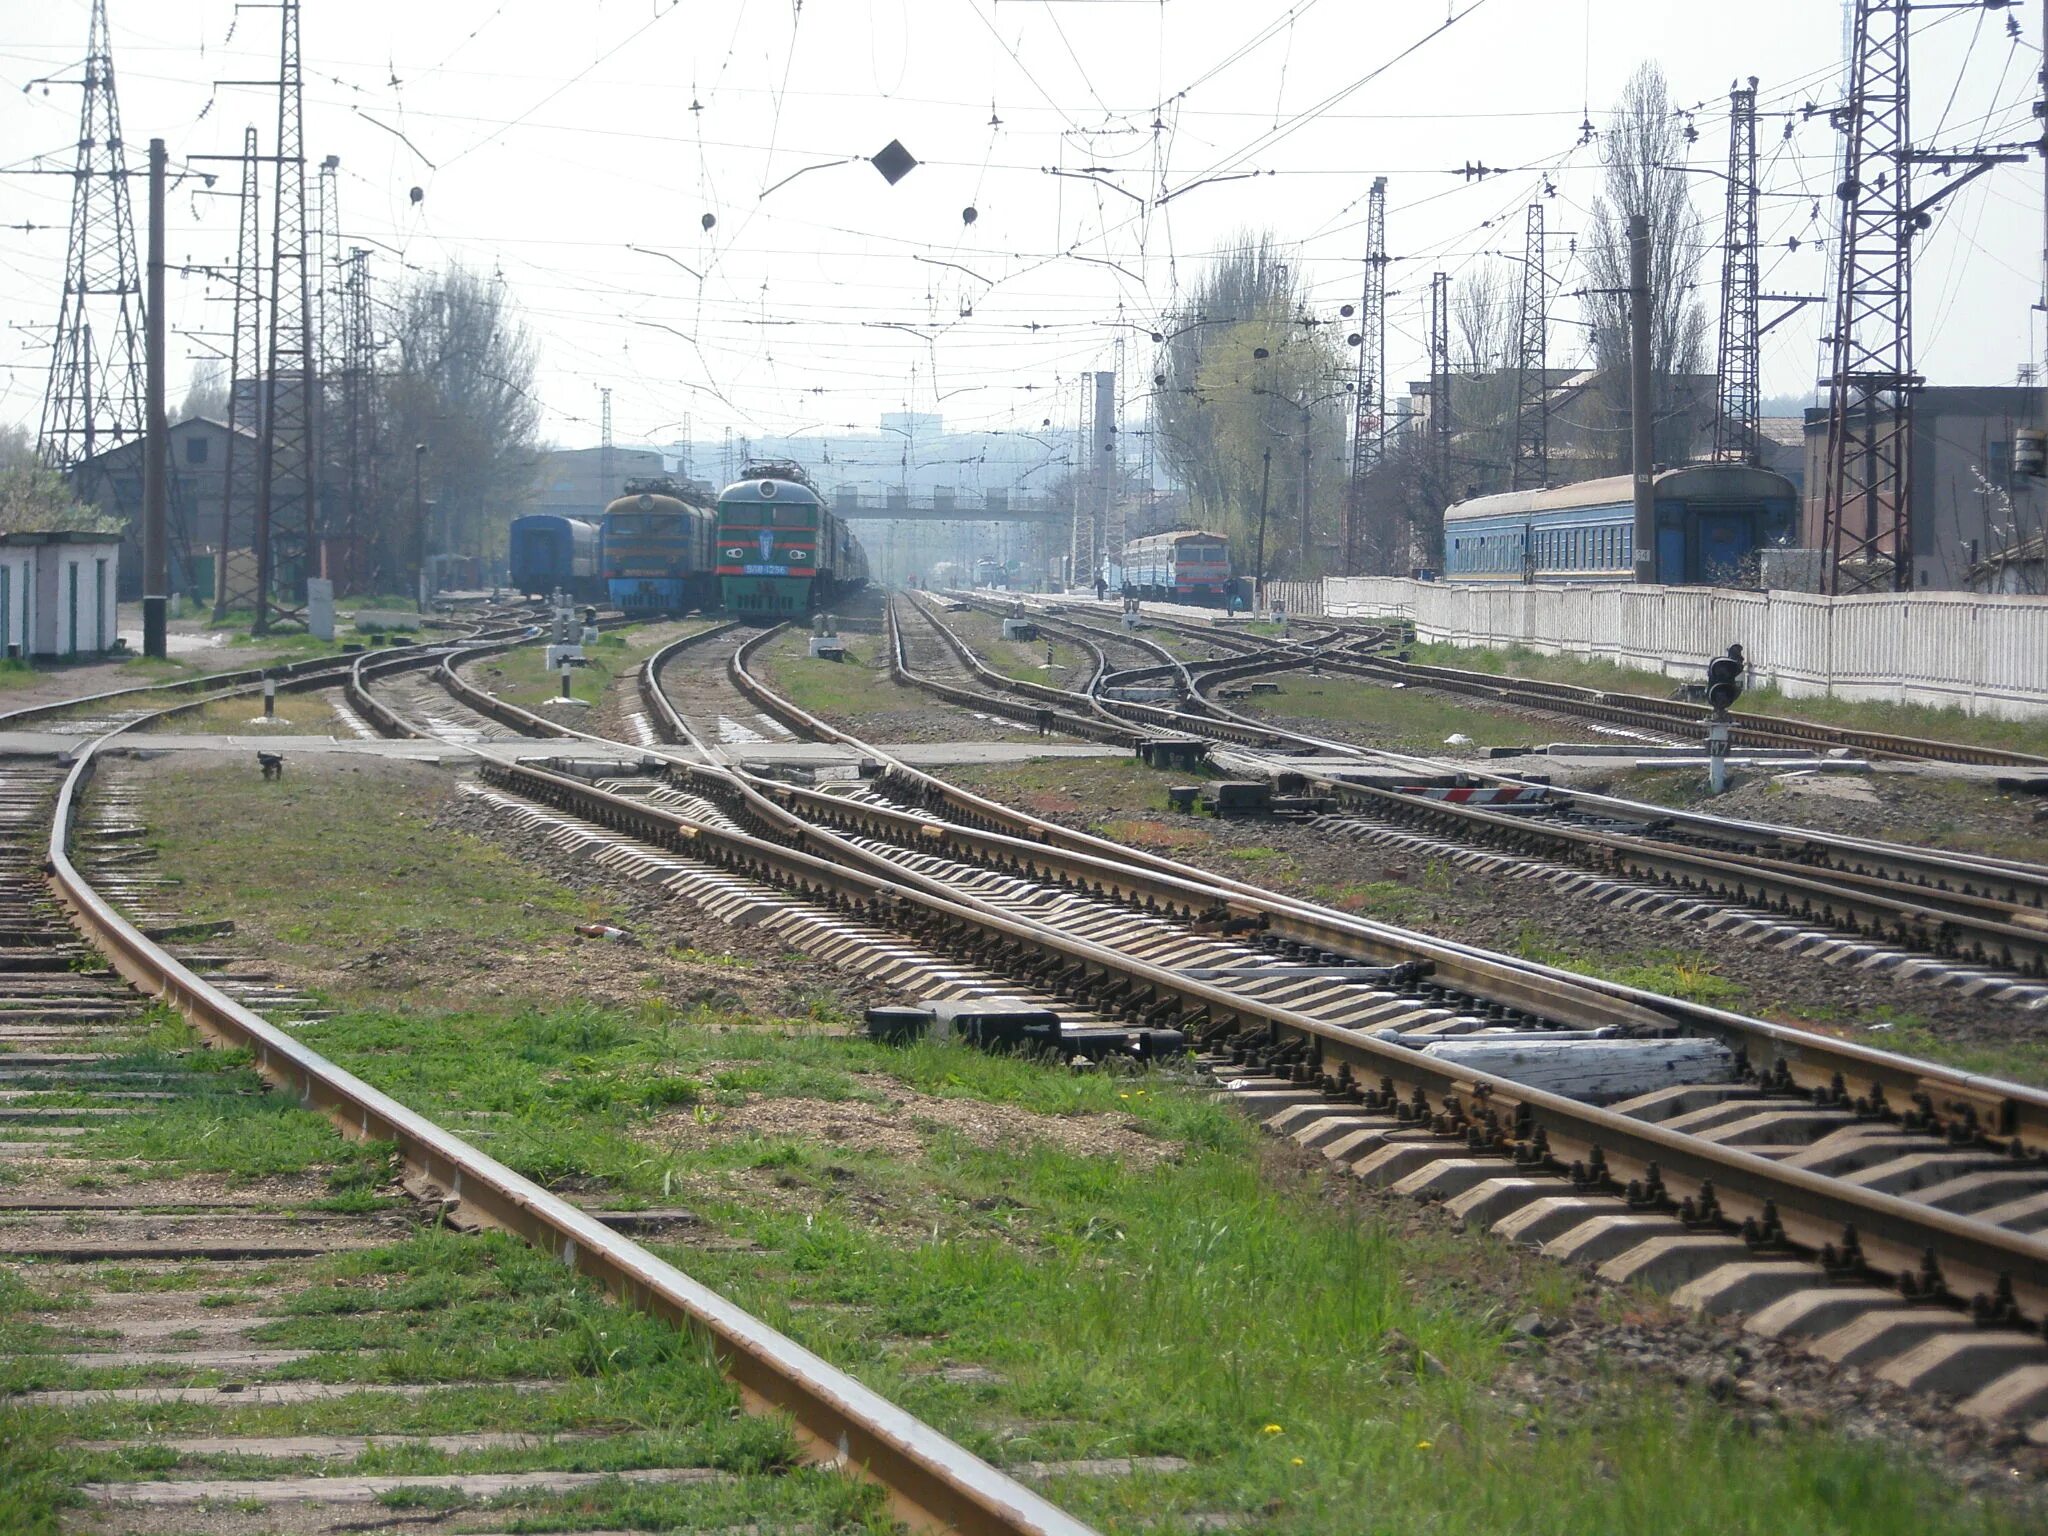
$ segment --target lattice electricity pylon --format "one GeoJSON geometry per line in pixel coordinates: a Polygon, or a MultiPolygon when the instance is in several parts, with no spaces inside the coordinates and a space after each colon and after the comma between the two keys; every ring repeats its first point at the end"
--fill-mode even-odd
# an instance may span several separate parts
{"type": "MultiPolygon", "coordinates": [[[[339,156],[330,154],[319,163],[316,187],[314,233],[310,257],[314,307],[314,329],[318,387],[315,394],[316,439],[323,457],[321,484],[332,486],[338,466],[334,461],[333,423],[340,409],[339,384],[343,361],[343,265],[338,188],[339,156]]],[[[322,504],[320,533],[324,537],[335,532],[333,508],[322,504]]]]}
{"type": "Polygon", "coordinates": [[[1855,0],[1847,102],[1840,115],[1846,130],[1829,386],[1829,436],[1822,490],[1822,571],[1824,591],[1846,592],[1904,587],[1910,583],[1910,482],[1914,376],[1911,297],[1912,227],[1908,0],[1855,0]]]}
{"type": "Polygon", "coordinates": [[[1450,342],[1451,276],[1446,272],[1432,274],[1430,322],[1430,391],[1431,461],[1436,480],[1435,495],[1446,503],[1453,493],[1452,476],[1452,448],[1454,436],[1450,342]]]}
{"type": "Polygon", "coordinates": [[[1541,488],[1547,484],[1548,418],[1549,396],[1547,385],[1547,281],[1545,269],[1545,211],[1541,201],[1528,206],[1521,298],[1518,313],[1515,421],[1511,478],[1512,490],[1541,488]]]}
{"type": "Polygon", "coordinates": [[[343,590],[362,590],[374,566],[369,509],[376,505],[377,417],[375,394],[376,349],[369,288],[368,249],[356,246],[347,257],[341,291],[341,367],[343,443],[345,458],[346,494],[339,532],[344,555],[342,569],[334,573],[343,590]]]}
{"type": "MultiPolygon", "coordinates": [[[[1346,503],[1343,573],[1349,576],[1360,573],[1365,531],[1367,479],[1383,457],[1385,422],[1385,371],[1386,177],[1375,178],[1369,193],[1364,283],[1357,332],[1358,355],[1350,478],[1346,503]]],[[[1386,551],[1374,550],[1376,564],[1386,551]]]]}
{"type": "Polygon", "coordinates": [[[1731,90],[1730,145],[1723,253],[1719,331],[1719,395],[1715,426],[1715,459],[1757,465],[1761,454],[1760,421],[1761,396],[1759,306],[1759,190],[1757,176],[1757,78],[1750,76],[1747,87],[1731,90]]]}
{"type": "Polygon", "coordinates": [[[254,521],[238,518],[238,510],[256,479],[241,449],[242,431],[253,424],[260,433],[263,404],[256,370],[261,353],[261,299],[257,129],[245,127],[238,208],[238,240],[233,282],[227,425],[216,563],[214,617],[223,622],[232,610],[256,611],[260,601],[255,559],[235,559],[236,550],[254,551],[254,521]]]}
{"type": "Polygon", "coordinates": [[[608,505],[613,495],[614,444],[612,418],[612,391],[610,387],[601,387],[601,427],[599,473],[600,485],[600,505],[608,505]]]}
{"type": "Polygon", "coordinates": [[[1123,494],[1124,470],[1123,390],[1126,377],[1126,335],[1119,329],[1113,342],[1113,396],[1108,443],[1103,454],[1102,537],[1104,550],[1113,551],[1120,566],[1128,537],[1128,528],[1123,494]]]}
{"type": "Polygon", "coordinates": [[[63,292],[39,429],[40,452],[51,466],[69,470],[109,449],[141,438],[144,430],[144,298],[135,238],[104,0],[93,0],[83,73],[79,133],[63,292]]]}
{"type": "Polygon", "coordinates": [[[281,32],[269,303],[268,365],[265,370],[257,531],[258,601],[253,631],[266,632],[274,615],[295,615],[294,605],[276,601],[279,591],[303,595],[305,580],[319,572],[317,411],[318,361],[315,345],[305,188],[300,53],[300,0],[280,0],[281,32]]]}

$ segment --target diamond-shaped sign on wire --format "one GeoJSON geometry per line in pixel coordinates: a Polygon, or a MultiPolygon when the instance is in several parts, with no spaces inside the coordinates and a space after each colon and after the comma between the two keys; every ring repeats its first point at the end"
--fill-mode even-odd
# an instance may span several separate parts
{"type": "Polygon", "coordinates": [[[871,158],[871,162],[889,184],[894,185],[919,164],[899,140],[892,139],[889,144],[871,158]]]}

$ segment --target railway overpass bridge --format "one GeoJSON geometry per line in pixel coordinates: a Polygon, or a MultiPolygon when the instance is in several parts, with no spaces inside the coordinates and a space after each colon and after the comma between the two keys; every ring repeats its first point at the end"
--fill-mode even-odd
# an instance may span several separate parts
{"type": "Polygon", "coordinates": [[[835,490],[831,495],[832,507],[850,522],[878,522],[1003,523],[1045,526],[1064,524],[1072,520],[1073,507],[1048,500],[1012,498],[1000,491],[977,497],[959,497],[943,493],[914,496],[896,493],[877,498],[849,490],[835,490]]]}

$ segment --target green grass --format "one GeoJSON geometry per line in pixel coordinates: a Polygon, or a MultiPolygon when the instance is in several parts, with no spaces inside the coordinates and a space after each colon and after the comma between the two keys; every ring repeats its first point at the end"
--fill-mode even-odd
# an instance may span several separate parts
{"type": "MultiPolygon", "coordinates": [[[[903,1052],[731,1018],[672,1028],[614,1012],[563,1011],[517,1016],[353,1013],[307,1030],[315,1047],[431,1115],[500,1108],[485,1146],[526,1174],[623,1201],[684,1199],[725,1243],[669,1249],[693,1274],[994,1460],[1166,1454],[1190,1458],[1192,1471],[1126,1481],[1072,1480],[1053,1494],[1078,1515],[1113,1531],[1216,1512],[1286,1511],[1285,1530],[1351,1532],[1369,1506],[1374,1529],[1908,1532],[1938,1513],[1944,1531],[2017,1531],[1874,1446],[1792,1426],[1756,1433],[1707,1400],[1614,1364],[1570,1394],[1532,1403],[1510,1388],[1509,1318],[1524,1306],[1614,1312],[1638,1304],[1488,1241],[1332,1203],[1321,1176],[1268,1167],[1260,1132],[1175,1074],[1074,1074],[930,1043],[903,1052]],[[1125,1125],[1169,1155],[1141,1162],[1008,1134],[985,1142],[932,1125],[914,1157],[768,1133],[717,1135],[719,1111],[756,1097],[872,1105],[905,1092],[1125,1125]],[[697,1086],[705,1132],[677,1145],[647,1085],[682,1076],[697,1086]],[[933,1372],[965,1363],[990,1374],[962,1383],[933,1372]]],[[[715,1434],[716,1385],[685,1382],[690,1353],[647,1324],[583,1305],[551,1265],[504,1244],[483,1280],[432,1260],[446,1239],[428,1235],[395,1254],[337,1256],[263,1343],[343,1351],[292,1373],[365,1381],[541,1378],[575,1371],[620,1383],[613,1416],[644,1432],[715,1434]],[[653,1425],[641,1404],[651,1372],[671,1416],[653,1425]]],[[[451,1429],[475,1420],[477,1403],[402,1411],[399,1427],[451,1429]]],[[[694,1454],[769,1457],[756,1426],[735,1444],[686,1442],[694,1454]]],[[[516,1403],[502,1425],[519,1428],[562,1409],[516,1403]]],[[[130,1477],[156,1470],[146,1458],[117,1469],[130,1477]]]]}
{"type": "MultiPolygon", "coordinates": [[[[165,868],[181,876],[180,907],[188,920],[236,919],[266,960],[319,964],[386,951],[415,952],[431,934],[435,946],[491,963],[546,964],[539,951],[564,943],[572,925],[595,915],[576,894],[479,840],[431,825],[454,786],[447,777],[393,765],[354,761],[290,771],[280,781],[262,782],[245,766],[203,767],[183,764],[142,781],[150,802],[150,842],[165,868]]],[[[363,981],[366,993],[376,992],[374,973],[363,981]]]]}
{"type": "MultiPolygon", "coordinates": [[[[1168,815],[1170,808],[1167,789],[1197,780],[1201,775],[1154,769],[1132,756],[1043,759],[1010,764],[950,766],[937,770],[939,776],[963,788],[1000,801],[1009,801],[1042,815],[1085,813],[1106,820],[1134,814],[1168,815]]],[[[1192,824],[1192,818],[1173,817],[1175,825],[1192,824]]]]}
{"type": "MultiPolygon", "coordinates": [[[[1809,720],[1851,729],[1989,746],[2048,756],[2048,721],[2006,721],[1966,714],[1959,709],[1810,697],[1788,698],[1773,687],[1747,691],[1736,708],[1740,711],[1809,720]]],[[[1433,643],[1410,646],[1410,658],[1418,663],[1668,698],[1678,681],[1662,674],[1605,661],[1544,654],[1522,646],[1491,649],[1433,643]]]]}
{"type": "MultiPolygon", "coordinates": [[[[570,1496],[524,1495],[484,1504],[535,1520],[604,1515],[603,1523],[668,1528],[730,1524],[742,1514],[838,1528],[862,1526],[874,1517],[875,1493],[795,1466],[796,1444],[784,1423],[738,1413],[738,1396],[689,1337],[664,1322],[613,1307],[558,1262],[508,1237],[426,1231],[406,1241],[318,1260],[304,1289],[275,1291],[269,1302],[287,1315],[251,1329],[260,1346],[323,1351],[271,1376],[365,1384],[546,1381],[557,1384],[536,1393],[474,1388],[409,1399],[368,1397],[253,1409],[204,1404],[92,1405],[70,1410],[0,1409],[0,1529],[54,1534],[71,1486],[84,1481],[126,1482],[171,1474],[232,1477],[442,1473],[545,1469],[601,1472],[662,1465],[719,1469],[729,1482],[661,1490],[608,1482],[570,1496]],[[537,1449],[442,1453],[418,1446],[367,1449],[344,1461],[204,1456],[185,1462],[156,1442],[171,1437],[329,1433],[455,1434],[483,1430],[580,1434],[537,1449]],[[68,1440],[132,1438],[135,1445],[107,1452],[76,1450],[68,1440]]],[[[0,1316],[15,1334],[9,1386],[114,1385],[134,1373],[76,1372],[36,1354],[76,1346],[24,1312],[48,1310],[49,1298],[0,1286],[0,1316]]],[[[146,1277],[158,1291],[192,1284],[198,1270],[146,1277]]],[[[466,1502],[436,1489],[427,1500],[398,1499],[417,1508],[466,1502]]],[[[125,1289],[123,1273],[103,1270],[95,1279],[108,1289],[125,1289]]]]}
{"type": "Polygon", "coordinates": [[[1092,669],[1092,660],[1080,646],[1048,634],[1036,641],[1014,641],[1001,638],[1001,618],[978,611],[947,613],[944,621],[990,669],[1008,678],[1070,688],[1076,686],[1092,669]],[[1049,648],[1054,664],[1049,670],[1046,663],[1049,648]]]}
{"type": "Polygon", "coordinates": [[[1278,693],[1260,693],[1233,706],[1252,716],[1326,722],[1354,728],[1348,733],[1380,746],[1441,751],[1447,737],[1461,733],[1471,738],[1473,749],[1529,744],[1540,732],[1529,724],[1482,708],[1447,702],[1443,696],[1412,689],[1399,689],[1356,678],[1332,676],[1314,677],[1297,673],[1277,676],[1278,693]]]}
{"type": "MultiPolygon", "coordinates": [[[[1197,1515],[1225,1514],[1284,1532],[1414,1531],[1764,1533],[2018,1533],[2029,1515],[1970,1495],[1884,1441],[1733,1412],[1622,1358],[1550,1367],[1513,1338],[1510,1320],[1528,1308],[1593,1322],[1656,1308],[1490,1239],[1453,1231],[1296,1163],[1180,1071],[1071,1072],[929,1042],[900,1051],[771,1016],[703,1008],[656,995],[642,1006],[434,1007],[396,998],[305,1026],[307,1043],[422,1112],[458,1126],[520,1172],[608,1204],[686,1204],[700,1220],[689,1241],[654,1245],[697,1277],[994,1460],[1172,1454],[1195,1462],[1187,1473],[1055,1485],[1054,1499],[1105,1531],[1190,1530],[1197,1515]],[[802,1132],[825,1107],[908,1138],[878,1145],[802,1132]],[[937,1367],[980,1366],[981,1379],[948,1380],[937,1367]],[[1517,1373],[1547,1370],[1539,1395],[1517,1373]]],[[[385,1430],[614,1425],[626,1436],[676,1435],[746,1468],[774,1461],[782,1442],[731,1416],[689,1349],[612,1310],[588,1305],[558,1267],[498,1244],[488,1277],[437,1262],[443,1237],[425,1234],[391,1259],[342,1254],[266,1339],[351,1351],[305,1371],[381,1381],[584,1370],[571,1386],[534,1397],[457,1393],[377,1411],[385,1430]]],[[[389,835],[388,790],[361,839],[341,846],[343,880],[278,880],[246,856],[285,829],[309,838],[327,822],[275,799],[245,802],[238,839],[188,844],[180,869],[199,891],[264,891],[264,922],[281,931],[334,926],[341,945],[361,944],[370,894],[335,907],[334,883],[385,895],[417,875],[418,847],[389,835]]],[[[623,1525],[867,1521],[874,1508],[800,1474],[753,1487],[744,1508],[733,1490],[625,1490],[517,1505],[518,1518],[623,1525]]],[[[443,942],[447,924],[518,934],[534,887],[458,851],[438,880],[439,913],[413,909],[421,943],[443,942]]],[[[93,1468],[67,1459],[57,1425],[16,1415],[0,1437],[0,1482],[20,1513],[93,1468]]],[[[345,1403],[269,1410],[148,1409],[152,1430],[347,1432],[364,1411],[345,1403]]],[[[238,1125],[209,1133],[195,1116],[134,1153],[176,1161],[244,1158],[238,1125]]],[[[127,1410],[95,1410],[60,1426],[78,1436],[133,1431],[127,1410]]],[[[1720,980],[1682,956],[1656,954],[1639,965],[1691,971],[1695,988],[1720,980]]],[[[151,820],[179,787],[158,779],[151,820]]]]}
{"type": "Polygon", "coordinates": [[[1435,910],[1426,893],[1412,884],[1394,880],[1380,880],[1370,882],[1317,885],[1311,893],[1316,901],[1373,920],[1400,925],[1426,918],[1435,910]]]}
{"type": "Polygon", "coordinates": [[[846,659],[838,662],[809,658],[807,633],[798,628],[769,645],[760,656],[761,669],[772,686],[806,712],[842,722],[856,716],[902,710],[925,710],[942,706],[930,695],[893,683],[888,676],[884,637],[848,634],[841,637],[846,659]]]}
{"type": "MultiPolygon", "coordinates": [[[[2048,825],[2035,823],[2031,816],[2044,802],[2037,796],[2004,792],[1988,781],[1920,775],[1873,774],[1862,780],[1881,802],[1860,807],[1865,836],[1958,852],[2040,863],[2048,861],[2048,825]],[[1887,810],[1897,804],[1911,813],[1888,817],[1887,810]]],[[[1619,796],[1682,809],[1714,809],[1718,803],[1701,771],[1648,768],[1620,773],[1602,788],[1619,796]]],[[[1808,797],[1805,792],[1768,780],[1764,785],[1767,804],[1746,809],[1761,819],[1799,824],[1810,807],[1806,821],[1831,830],[1840,825],[1837,803],[1808,797]]],[[[1737,770],[1730,780],[1739,789],[1749,775],[1737,770]]]]}
{"type": "MultiPolygon", "coordinates": [[[[546,667],[546,645],[537,642],[468,664],[461,672],[470,681],[491,691],[507,703],[545,713],[547,701],[561,696],[560,672],[546,667]]],[[[570,696],[592,706],[601,703],[616,676],[630,672],[640,659],[630,653],[622,635],[604,632],[595,646],[586,648],[584,665],[570,668],[570,696]]]]}
{"type": "Polygon", "coordinates": [[[26,688],[91,669],[97,672],[88,685],[81,684],[82,691],[99,692],[172,682],[214,671],[233,670],[234,661],[217,657],[194,660],[149,658],[135,652],[116,656],[29,660],[18,658],[0,658],[0,692],[26,688]]]}
{"type": "Polygon", "coordinates": [[[1523,958],[1691,1002],[1726,1008],[1746,1007],[1754,994],[1746,984],[1720,973],[1713,960],[1698,951],[1656,949],[1620,956],[1589,956],[1579,949],[1559,946],[1533,925],[1525,925],[1511,949],[1523,958]]]}
{"type": "Polygon", "coordinates": [[[276,700],[276,719],[283,723],[266,726],[258,723],[264,712],[260,692],[218,701],[168,717],[148,728],[155,733],[175,735],[223,734],[243,736],[327,736],[347,733],[327,698],[315,693],[289,693],[280,691],[276,700]]]}
{"type": "MultiPolygon", "coordinates": [[[[631,675],[653,650],[709,626],[707,621],[694,620],[680,623],[639,624],[601,633],[595,646],[586,648],[584,665],[571,668],[571,696],[591,705],[600,704],[616,682],[631,675]]],[[[546,712],[547,701],[560,696],[560,672],[546,667],[546,642],[536,642],[469,663],[462,670],[465,677],[515,706],[546,712]]]]}

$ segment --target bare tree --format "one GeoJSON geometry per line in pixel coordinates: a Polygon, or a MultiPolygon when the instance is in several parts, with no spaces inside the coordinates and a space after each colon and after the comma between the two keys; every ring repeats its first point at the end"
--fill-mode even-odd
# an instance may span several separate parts
{"type": "Polygon", "coordinates": [[[384,516],[387,573],[411,569],[413,444],[427,444],[423,478],[441,543],[448,551],[494,558],[505,548],[509,523],[530,500],[538,457],[536,446],[540,407],[532,392],[536,366],[535,346],[501,285],[454,265],[440,273],[420,276],[398,296],[390,326],[396,368],[383,379],[384,516]]]}
{"type": "Polygon", "coordinates": [[[204,417],[225,422],[229,396],[226,365],[220,360],[208,358],[195,362],[191,372],[187,391],[173,418],[174,423],[204,417]]]}
{"type": "Polygon", "coordinates": [[[1454,414],[1461,428],[1458,443],[1459,462],[1453,484],[1443,488],[1454,499],[1469,491],[1486,492],[1506,487],[1510,476],[1514,443],[1516,398],[1514,376],[1520,325],[1520,280],[1497,261],[1482,261],[1456,283],[1452,300],[1452,320],[1456,334],[1450,384],[1454,414]]]}
{"type": "Polygon", "coordinates": [[[1508,366],[1515,343],[1519,305],[1518,287],[1511,288],[1501,267],[1492,262],[1481,262],[1457,282],[1451,304],[1459,348],[1451,364],[1472,377],[1493,372],[1508,366]]]}
{"type": "Polygon", "coordinates": [[[1682,167],[1686,154],[1686,128],[1671,107],[1666,79],[1655,63],[1644,62],[1627,83],[1603,138],[1604,194],[1595,200],[1585,252],[1590,279],[1588,303],[1595,357],[1601,376],[1598,405],[1602,421],[1588,422],[1611,450],[1603,456],[1616,468],[1626,465],[1629,345],[1630,218],[1641,214],[1649,220],[1652,303],[1652,363],[1656,377],[1657,461],[1679,463],[1691,456],[1697,402],[1680,399],[1673,381],[1704,372],[1708,319],[1695,292],[1705,248],[1702,220],[1691,200],[1688,178],[1682,167]]]}

